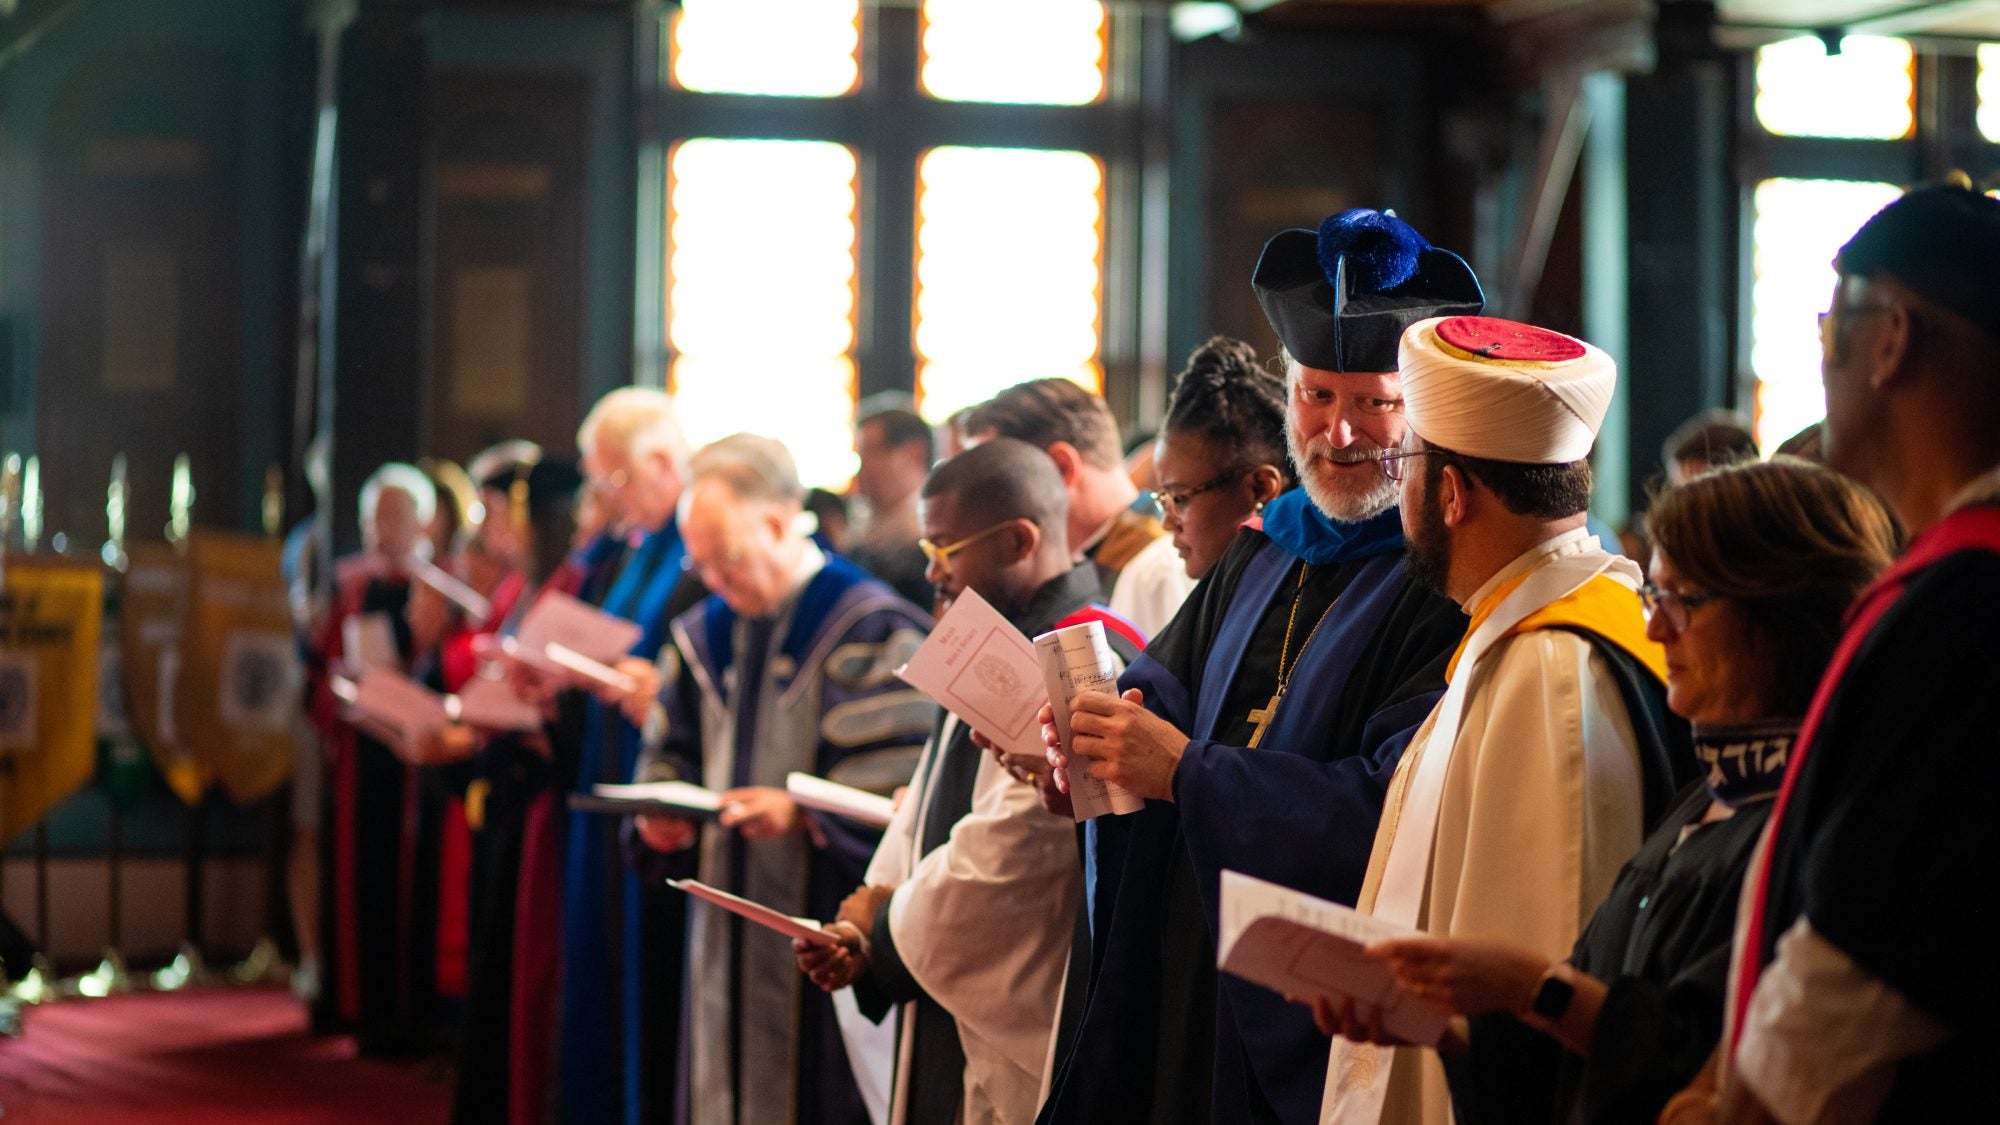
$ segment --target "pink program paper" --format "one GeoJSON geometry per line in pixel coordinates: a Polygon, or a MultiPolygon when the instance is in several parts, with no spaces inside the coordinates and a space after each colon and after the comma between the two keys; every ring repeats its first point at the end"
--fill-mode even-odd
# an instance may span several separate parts
{"type": "Polygon", "coordinates": [[[898,675],[1010,753],[1038,755],[1044,751],[1035,715],[1047,698],[1035,650],[1030,641],[974,590],[962,593],[898,675]]]}
{"type": "Polygon", "coordinates": [[[817,921],[789,916],[771,908],[691,879],[669,879],[669,885],[780,934],[820,945],[835,945],[837,941],[824,931],[817,921]]]}

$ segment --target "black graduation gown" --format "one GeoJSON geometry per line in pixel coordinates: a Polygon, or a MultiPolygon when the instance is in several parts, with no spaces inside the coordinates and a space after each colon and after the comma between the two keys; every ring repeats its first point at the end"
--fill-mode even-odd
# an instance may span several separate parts
{"type": "Polygon", "coordinates": [[[1817,932],[1951,1032],[1943,1046],[1901,1063],[1880,1119],[1898,1121],[1961,1120],[1971,1097],[1989,1089],[2000,1037],[1991,1016],[2000,1004],[2000,970],[1989,955],[1995,926],[1992,888],[2000,884],[2000,822],[1991,805],[2000,787],[2000,754],[1994,753],[2000,710],[2000,554],[1966,549],[1918,569],[1860,647],[1833,692],[1774,839],[1761,956],[1768,964],[1778,940],[1803,913],[1817,932]]]}
{"type": "Polygon", "coordinates": [[[1554,1040],[1505,1013],[1473,1019],[1470,1051],[1444,1058],[1458,1120],[1473,1125],[1495,1122],[1627,1122],[1652,1120],[1668,1098],[1687,1084],[1706,1062],[1721,1034],[1731,944],[1743,875],[1771,808],[1768,800],[1743,806],[1732,817],[1682,833],[1705,817],[1712,798],[1700,781],[1686,788],[1625,867],[1573,947],[1572,965],[1609,985],[1589,1059],[1567,1054],[1554,1040]]]}
{"type": "Polygon", "coordinates": [[[851,560],[884,582],[911,603],[927,610],[933,605],[936,591],[927,578],[929,559],[914,542],[906,542],[899,546],[865,545],[854,546],[849,553],[851,560]]]}
{"type": "Polygon", "coordinates": [[[1139,814],[1095,820],[1085,882],[1093,942],[1084,1010],[1057,1034],[1062,1054],[1041,1122],[1311,1121],[1316,1117],[1330,1047],[1305,1008],[1215,970],[1219,872],[1227,867],[1338,901],[1353,902],[1362,882],[1385,790],[1403,748],[1444,689],[1443,669],[1467,622],[1457,604],[1411,582],[1398,559],[1399,541],[1386,523],[1374,530],[1387,545],[1366,557],[1308,568],[1300,586],[1298,560],[1258,531],[1243,532],[1120,683],[1146,692],[1148,706],[1195,736],[1175,778],[1177,803],[1151,802],[1139,814]],[[1248,749],[1251,711],[1271,696],[1295,594],[1298,602],[1291,649],[1301,662],[1287,696],[1259,749],[1248,749]],[[1344,603],[1314,632],[1323,614],[1338,598],[1344,603]]]}
{"type": "Polygon", "coordinates": [[[1656,1117],[1668,1098],[1687,1085],[1706,1062],[1720,1036],[1733,931],[1744,873],[1771,810],[1769,800],[1743,806],[1727,819],[1694,828],[1676,850],[1673,846],[1686,826],[1699,823],[1712,801],[1706,786],[1697,781],[1642,846],[1580,938],[1571,960],[1579,969],[1609,983],[1589,1061],[1566,1057],[1557,1088],[1569,1120],[1612,1123],[1656,1117]]]}
{"type": "MultiPolygon", "coordinates": [[[[411,1056],[436,1047],[436,902],[441,797],[416,770],[363,730],[353,729],[347,752],[352,754],[352,784],[329,783],[323,796],[322,877],[324,972],[321,995],[332,1005],[347,990],[358,992],[359,1006],[353,1028],[361,1054],[375,1056],[411,1056]],[[342,878],[352,879],[352,918],[346,916],[340,891],[342,878]],[[343,825],[353,842],[350,851],[340,848],[343,825]]],[[[369,578],[356,599],[356,612],[388,614],[401,658],[411,659],[411,640],[404,614],[409,595],[408,580],[369,578]]]]}
{"type": "Polygon", "coordinates": [[[473,835],[472,866],[468,882],[469,910],[465,1019],[451,1119],[458,1125],[508,1122],[513,1008],[514,934],[526,820],[535,799],[553,786],[553,764],[514,735],[493,738],[473,762],[473,772],[486,786],[480,827],[473,835]]]}

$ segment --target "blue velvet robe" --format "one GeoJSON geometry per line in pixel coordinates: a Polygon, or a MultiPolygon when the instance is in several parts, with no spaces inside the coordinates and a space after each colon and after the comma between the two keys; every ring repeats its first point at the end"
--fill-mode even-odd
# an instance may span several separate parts
{"type": "MultiPolygon", "coordinates": [[[[568,818],[563,861],[563,900],[560,1094],[563,1121],[633,1125],[666,1119],[670,1109],[669,1087],[656,1060],[663,1053],[672,1057],[671,1019],[656,1018],[663,991],[671,995],[673,979],[649,980],[648,962],[660,955],[648,933],[674,927],[679,898],[657,887],[645,887],[625,865],[615,818],[578,814],[568,818]]],[[[650,660],[667,641],[670,603],[684,579],[682,542],[672,521],[632,546],[606,536],[586,549],[590,571],[582,595],[608,612],[640,624],[644,631],[631,654],[650,660]]],[[[640,747],[639,732],[616,711],[575,692],[582,713],[571,784],[582,793],[598,782],[632,781],[640,747]]]]}
{"type": "Polygon", "coordinates": [[[1464,632],[1465,617],[1455,604],[1412,583],[1401,563],[1397,512],[1362,525],[1335,525],[1310,511],[1296,492],[1266,525],[1274,536],[1246,530],[1120,684],[1144,691],[1148,707],[1192,737],[1175,778],[1176,802],[1151,802],[1138,814],[1094,820],[1086,835],[1087,908],[1093,937],[1089,981],[1080,1021],[1062,1031],[1057,1072],[1041,1122],[1314,1121],[1320,1101],[1329,1046],[1305,1010],[1258,986],[1215,973],[1219,872],[1230,868],[1340,902],[1354,902],[1365,871],[1383,796],[1404,746],[1443,691],[1443,666],[1464,632]],[[1298,655],[1289,690],[1257,749],[1248,748],[1248,709],[1264,705],[1275,684],[1281,639],[1296,598],[1299,603],[1291,649],[1298,655]]]}

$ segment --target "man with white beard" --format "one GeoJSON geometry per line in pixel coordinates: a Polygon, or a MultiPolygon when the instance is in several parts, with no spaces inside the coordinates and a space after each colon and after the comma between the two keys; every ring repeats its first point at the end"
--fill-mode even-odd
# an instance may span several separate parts
{"type": "Polygon", "coordinates": [[[1301,1006],[1215,969],[1219,873],[1226,868],[1349,904],[1360,889],[1384,794],[1408,737],[1443,692],[1446,660],[1462,636],[1466,619],[1453,602],[1413,582],[1405,570],[1397,493],[1379,459],[1405,436],[1396,344],[1404,327],[1430,316],[1477,313],[1484,299],[1466,263],[1386,213],[1358,209],[1330,217],[1317,231],[1287,230],[1267,243],[1252,284],[1287,353],[1287,438],[1302,487],[1267,504],[1260,528],[1242,531],[1200,587],[1121,679],[1124,696],[1085,695],[1073,707],[1075,759],[1051,753],[1057,770],[1085,769],[1148,798],[1141,813],[1092,821],[1086,835],[1087,906],[1093,943],[1087,1000],[1061,1031],[1059,1063],[1042,1122],[1313,1121],[1323,1087],[1328,1045],[1301,1006]]]}

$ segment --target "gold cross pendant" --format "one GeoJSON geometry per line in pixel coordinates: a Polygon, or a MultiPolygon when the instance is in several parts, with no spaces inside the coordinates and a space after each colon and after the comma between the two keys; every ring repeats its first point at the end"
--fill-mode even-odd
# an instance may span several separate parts
{"type": "Polygon", "coordinates": [[[1251,710],[1248,714],[1248,718],[1255,726],[1247,746],[1254,749],[1258,746],[1265,731],[1273,720],[1284,691],[1281,686],[1271,697],[1263,707],[1251,710]]]}

